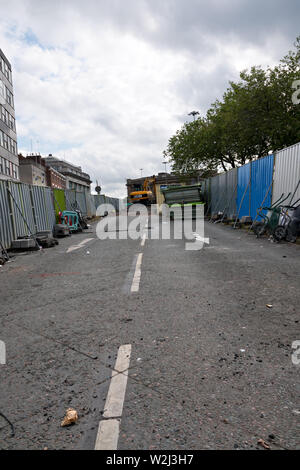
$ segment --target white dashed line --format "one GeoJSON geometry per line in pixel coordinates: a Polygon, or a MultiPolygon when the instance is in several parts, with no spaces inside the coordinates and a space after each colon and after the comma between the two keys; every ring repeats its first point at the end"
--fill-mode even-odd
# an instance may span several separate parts
{"type": "Polygon", "coordinates": [[[112,377],[106,401],[104,410],[103,417],[108,418],[114,418],[121,417],[122,413],[125,396],[127,382],[128,376],[128,370],[130,361],[131,351],[131,344],[120,346],[117,358],[114,369],[112,372],[112,377]]]}
{"type": "Polygon", "coordinates": [[[138,256],[136,266],[134,275],[131,287],[131,292],[138,292],[139,290],[140,281],[141,277],[141,268],[143,253],[140,253],[138,256]]]}
{"type": "Polygon", "coordinates": [[[117,450],[118,440],[119,437],[120,421],[116,419],[111,419],[109,420],[104,420],[100,422],[97,436],[95,446],[95,450],[117,450]]]}
{"type": "Polygon", "coordinates": [[[210,239],[208,238],[203,237],[197,233],[193,232],[193,235],[196,240],[197,241],[204,242],[202,243],[208,244],[210,243],[210,239]]]}
{"type": "Polygon", "coordinates": [[[79,245],[74,245],[70,247],[67,249],[67,253],[68,253],[72,252],[81,248],[87,243],[92,240],[94,240],[94,238],[88,238],[86,239],[85,239],[78,244],[79,245]]]}
{"type": "Polygon", "coordinates": [[[112,372],[112,377],[105,404],[103,416],[107,420],[102,420],[99,424],[98,432],[95,445],[95,450],[116,450],[117,448],[120,426],[120,421],[122,414],[127,384],[131,352],[131,344],[120,346],[114,369],[112,372]]]}
{"type": "Polygon", "coordinates": [[[146,234],[143,234],[141,243],[141,247],[144,247],[146,240],[146,234]]]}

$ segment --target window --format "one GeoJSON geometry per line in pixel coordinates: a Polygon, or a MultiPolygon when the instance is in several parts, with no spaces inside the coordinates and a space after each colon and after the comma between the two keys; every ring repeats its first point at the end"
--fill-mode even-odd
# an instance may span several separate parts
{"type": "Polygon", "coordinates": [[[16,154],[15,143],[13,139],[10,139],[10,149],[11,153],[15,154],[14,155],[16,154]]]}
{"type": "Polygon", "coordinates": [[[5,95],[7,103],[13,108],[14,107],[13,96],[13,95],[7,87],[5,85],[5,95]]]}
{"type": "Polygon", "coordinates": [[[3,135],[3,147],[8,150],[9,150],[9,146],[8,137],[4,132],[3,135]]]}
{"type": "Polygon", "coordinates": [[[9,121],[9,127],[13,130],[15,131],[15,119],[9,114],[8,113],[9,121]]]}
{"type": "Polygon", "coordinates": [[[5,124],[13,130],[15,131],[15,120],[13,116],[1,105],[0,118],[5,124]]]}
{"type": "Polygon", "coordinates": [[[5,162],[5,174],[9,176],[10,176],[10,166],[8,161],[6,159],[5,162]]]}
{"type": "Polygon", "coordinates": [[[5,86],[2,80],[0,78],[0,97],[3,97],[1,98],[6,99],[5,86]]]}
{"type": "Polygon", "coordinates": [[[11,70],[10,71],[9,67],[2,57],[0,57],[0,72],[2,72],[8,80],[11,84],[12,83],[12,79],[11,70]]]}
{"type": "Polygon", "coordinates": [[[12,153],[12,154],[17,155],[17,143],[2,131],[0,129],[0,145],[4,148],[12,153]]]}
{"type": "Polygon", "coordinates": [[[13,164],[12,167],[13,173],[12,175],[14,179],[17,179],[18,177],[17,166],[13,164]]]}

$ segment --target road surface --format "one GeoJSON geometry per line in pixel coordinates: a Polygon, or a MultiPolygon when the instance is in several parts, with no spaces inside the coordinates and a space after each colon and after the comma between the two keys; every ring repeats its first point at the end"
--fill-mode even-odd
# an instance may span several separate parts
{"type": "Polygon", "coordinates": [[[99,240],[95,234],[96,225],[84,233],[60,240],[59,246],[39,252],[18,256],[0,269],[1,312],[0,317],[0,338],[6,345],[6,365],[0,365],[0,411],[14,424],[15,436],[11,437],[11,427],[0,415],[0,449],[92,449],[107,445],[116,445],[118,449],[264,449],[256,443],[261,439],[269,443],[272,449],[299,449],[300,389],[299,373],[300,366],[292,363],[292,343],[300,339],[299,316],[300,294],[299,290],[300,246],[288,244],[272,244],[266,239],[259,240],[243,231],[224,226],[206,223],[205,234],[211,242],[199,251],[185,251],[185,240],[99,240]],[[68,427],[59,426],[69,406],[77,410],[79,418],[75,425],[68,427]]]}

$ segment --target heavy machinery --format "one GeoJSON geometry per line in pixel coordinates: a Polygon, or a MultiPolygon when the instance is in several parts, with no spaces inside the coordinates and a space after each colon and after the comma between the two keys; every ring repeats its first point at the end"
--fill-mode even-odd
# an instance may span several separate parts
{"type": "Polygon", "coordinates": [[[155,196],[153,192],[150,188],[151,183],[155,189],[155,177],[150,177],[152,178],[146,178],[144,181],[143,186],[143,190],[135,191],[130,193],[129,202],[129,203],[133,204],[138,203],[148,206],[154,203],[155,201],[155,196]]]}
{"type": "MultiPolygon", "coordinates": [[[[196,207],[198,205],[204,205],[201,193],[201,185],[190,185],[184,186],[170,187],[162,190],[165,199],[165,203],[171,208],[179,208],[178,214],[181,214],[182,218],[196,218],[197,214],[196,207]]],[[[171,213],[171,219],[175,215],[171,213]]]]}

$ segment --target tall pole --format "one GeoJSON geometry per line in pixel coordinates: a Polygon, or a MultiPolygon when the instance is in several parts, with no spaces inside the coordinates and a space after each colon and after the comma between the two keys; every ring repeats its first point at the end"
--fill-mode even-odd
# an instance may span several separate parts
{"type": "Polygon", "coordinates": [[[193,120],[195,121],[195,117],[200,114],[198,111],[193,111],[187,114],[190,116],[193,116],[193,120]]]}

